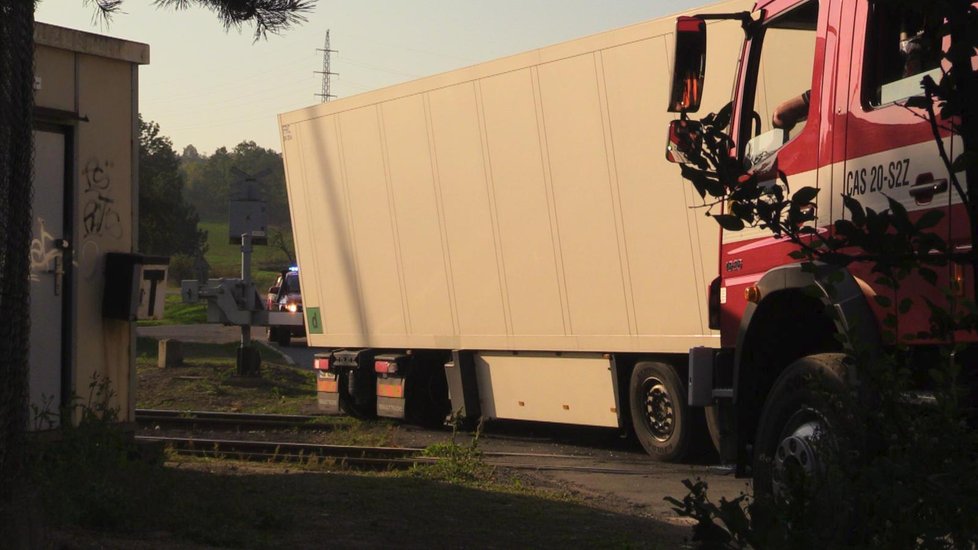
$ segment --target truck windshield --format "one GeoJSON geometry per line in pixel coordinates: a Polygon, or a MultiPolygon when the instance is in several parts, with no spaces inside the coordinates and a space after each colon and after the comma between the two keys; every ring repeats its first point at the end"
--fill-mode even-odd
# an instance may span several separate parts
{"type": "Polygon", "coordinates": [[[282,293],[300,293],[299,278],[297,274],[293,273],[288,273],[285,278],[282,286],[283,288],[282,293]]]}

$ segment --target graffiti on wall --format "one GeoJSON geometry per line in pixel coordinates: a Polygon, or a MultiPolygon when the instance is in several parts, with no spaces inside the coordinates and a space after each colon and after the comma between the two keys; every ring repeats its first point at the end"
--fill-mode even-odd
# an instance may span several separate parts
{"type": "Polygon", "coordinates": [[[62,253],[54,236],[45,229],[45,224],[43,218],[37,216],[36,223],[36,230],[30,246],[30,278],[31,282],[40,280],[38,274],[52,269],[52,262],[62,253]]]}
{"type": "Polygon", "coordinates": [[[82,224],[84,237],[94,236],[121,239],[123,232],[120,215],[113,207],[115,201],[112,197],[112,182],[110,172],[113,165],[111,161],[101,161],[97,158],[93,157],[87,161],[83,172],[82,197],[83,208],[82,213],[82,224]]]}

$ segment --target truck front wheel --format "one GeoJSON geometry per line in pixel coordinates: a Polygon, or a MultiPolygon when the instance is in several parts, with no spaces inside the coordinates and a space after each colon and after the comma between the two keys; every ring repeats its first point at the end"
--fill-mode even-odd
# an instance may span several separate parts
{"type": "Polygon", "coordinates": [[[677,461],[685,455],[690,441],[690,416],[684,389],[684,385],[673,367],[666,364],[650,362],[641,362],[636,365],[631,374],[629,390],[631,419],[636,436],[648,454],[654,459],[660,461],[677,461]]]}
{"type": "Polygon", "coordinates": [[[844,425],[841,416],[846,409],[844,401],[847,397],[845,354],[827,353],[802,357],[790,365],[776,380],[763,407],[755,440],[753,471],[755,495],[773,496],[777,503],[788,504],[798,496],[810,494],[824,478],[828,461],[842,457],[840,446],[843,442],[838,429],[844,425]]]}

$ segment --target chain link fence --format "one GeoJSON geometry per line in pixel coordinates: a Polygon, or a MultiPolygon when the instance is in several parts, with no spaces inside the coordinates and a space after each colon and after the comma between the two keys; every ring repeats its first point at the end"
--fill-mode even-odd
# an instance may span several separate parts
{"type": "Polygon", "coordinates": [[[34,19],[34,0],[0,0],[0,506],[9,503],[12,485],[17,482],[23,464],[24,432],[29,420],[28,403],[29,290],[32,187],[33,41],[34,19]]]}

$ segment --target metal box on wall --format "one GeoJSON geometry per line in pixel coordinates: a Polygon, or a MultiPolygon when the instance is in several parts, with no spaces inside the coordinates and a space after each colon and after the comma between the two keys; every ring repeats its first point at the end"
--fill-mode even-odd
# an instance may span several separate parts
{"type": "Polygon", "coordinates": [[[107,253],[106,257],[105,276],[105,287],[103,295],[102,310],[103,317],[124,320],[163,319],[166,280],[169,258],[125,253],[107,253]]]}

